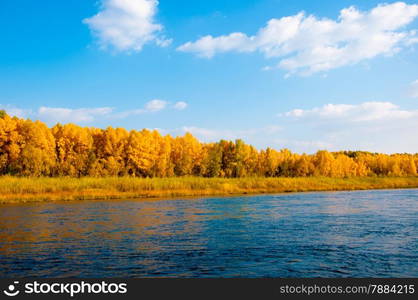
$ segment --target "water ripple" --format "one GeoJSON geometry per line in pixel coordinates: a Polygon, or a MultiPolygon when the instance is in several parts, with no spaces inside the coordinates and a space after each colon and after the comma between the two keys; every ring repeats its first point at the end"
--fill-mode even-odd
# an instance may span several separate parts
{"type": "Polygon", "coordinates": [[[12,205],[3,205],[0,211],[0,275],[4,277],[243,277],[418,277],[418,190],[400,190],[288,194],[239,197],[165,200],[157,201],[90,201],[12,205]]]}

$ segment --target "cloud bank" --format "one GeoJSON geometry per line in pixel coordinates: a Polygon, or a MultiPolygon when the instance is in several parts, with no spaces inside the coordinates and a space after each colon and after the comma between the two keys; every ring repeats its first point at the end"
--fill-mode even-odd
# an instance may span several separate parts
{"type": "Polygon", "coordinates": [[[412,82],[409,87],[409,91],[408,93],[409,97],[414,98],[418,98],[418,80],[417,80],[413,82],[412,82]]]}
{"type": "Polygon", "coordinates": [[[308,110],[299,109],[295,109],[286,113],[285,116],[301,119],[311,119],[331,121],[345,123],[355,123],[366,122],[381,121],[386,122],[396,120],[403,120],[413,118],[418,116],[418,110],[402,110],[396,105],[390,102],[367,102],[356,105],[344,104],[329,104],[308,110]]]}
{"type": "Polygon", "coordinates": [[[144,45],[151,42],[162,47],[168,46],[172,41],[161,35],[163,28],[161,24],[156,23],[155,18],[157,11],[158,1],[154,0],[103,0],[101,4],[101,10],[95,15],[89,18],[84,19],[83,22],[88,25],[90,29],[98,39],[99,43],[102,48],[113,48],[119,51],[130,51],[137,52],[141,51],[144,45]]]}
{"type": "Polygon", "coordinates": [[[36,113],[36,117],[48,123],[86,123],[95,121],[97,117],[101,117],[106,116],[112,113],[113,109],[108,107],[96,108],[84,108],[76,109],[64,108],[44,107],[40,107],[36,113]]]}
{"type": "Polygon", "coordinates": [[[160,131],[166,134],[179,135],[183,135],[186,133],[190,133],[203,142],[217,142],[222,139],[229,140],[243,139],[245,142],[254,141],[255,138],[262,138],[266,136],[271,136],[282,131],[282,129],[280,126],[273,125],[260,128],[253,128],[240,130],[226,129],[220,129],[206,128],[195,126],[184,126],[180,128],[172,129],[163,129],[159,128],[160,131]]]}
{"type": "Polygon", "coordinates": [[[118,112],[113,108],[109,107],[87,108],[79,108],[51,107],[41,106],[36,110],[24,109],[9,105],[4,105],[0,104],[0,109],[4,109],[9,115],[24,118],[39,119],[49,124],[62,123],[91,123],[103,118],[114,119],[118,119],[127,118],[132,116],[150,113],[157,113],[167,109],[170,109],[178,111],[184,109],[188,106],[186,102],[181,101],[175,103],[171,106],[169,106],[170,102],[163,100],[155,99],[147,102],[142,108],[118,112]]]}
{"type": "Polygon", "coordinates": [[[397,2],[390,4],[381,4],[368,11],[361,11],[352,6],[341,10],[337,20],[321,18],[301,12],[296,15],[283,17],[278,19],[272,19],[254,35],[250,36],[241,32],[236,32],[226,35],[214,37],[210,35],[205,36],[195,41],[186,43],[177,48],[178,51],[193,53],[201,57],[210,58],[220,53],[231,52],[247,53],[252,52],[261,52],[267,58],[279,58],[279,63],[273,67],[269,66],[265,69],[279,68],[285,70],[290,74],[309,75],[317,72],[321,72],[356,63],[383,55],[390,56],[411,45],[418,42],[417,30],[407,30],[403,28],[418,17],[418,5],[409,5],[403,2],[397,2]]]}
{"type": "MultiPolygon", "coordinates": [[[[358,104],[328,104],[323,106],[310,109],[295,109],[280,115],[282,121],[293,127],[293,129],[298,128],[299,131],[295,130],[289,140],[305,139],[307,135],[314,141],[320,141],[329,150],[361,150],[391,153],[398,152],[409,152],[414,153],[418,152],[418,140],[411,138],[416,135],[416,131],[418,127],[418,110],[411,109],[411,110],[402,109],[397,105],[390,102],[366,102],[358,104]]],[[[321,149],[318,145],[311,144],[310,151],[321,149]]],[[[300,145],[294,144],[298,150],[300,145]]]]}

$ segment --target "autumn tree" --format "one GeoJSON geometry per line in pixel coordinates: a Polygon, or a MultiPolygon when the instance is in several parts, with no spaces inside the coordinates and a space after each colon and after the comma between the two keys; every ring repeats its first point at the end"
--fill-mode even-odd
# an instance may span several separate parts
{"type": "Polygon", "coordinates": [[[203,165],[205,166],[203,175],[207,177],[220,177],[224,175],[223,171],[222,170],[222,162],[223,150],[221,145],[217,143],[216,144],[212,144],[207,147],[208,151],[207,153],[208,153],[204,160],[203,165]]]}
{"type": "Polygon", "coordinates": [[[93,139],[93,152],[91,156],[91,164],[89,168],[89,175],[98,176],[118,176],[126,174],[126,154],[125,149],[127,145],[129,134],[125,129],[108,127],[106,130],[95,129],[91,129],[91,135],[93,139]]]}
{"type": "Polygon", "coordinates": [[[294,176],[301,177],[305,177],[314,175],[315,171],[315,166],[312,161],[312,160],[308,155],[304,154],[303,154],[296,160],[294,170],[295,168],[295,172],[294,176]]]}
{"type": "Polygon", "coordinates": [[[155,163],[158,157],[158,153],[156,148],[156,144],[152,132],[146,129],[141,130],[143,131],[138,131],[132,130],[129,134],[128,140],[125,148],[126,156],[126,164],[127,170],[129,175],[146,177],[150,177],[154,175],[152,170],[155,163]]]}
{"type": "Polygon", "coordinates": [[[9,174],[7,173],[15,174],[16,172],[13,168],[16,166],[21,152],[21,146],[23,139],[19,131],[19,125],[23,120],[16,118],[12,118],[4,113],[0,121],[0,170],[2,174],[9,174]]]}
{"type": "Polygon", "coordinates": [[[65,176],[71,176],[78,177],[88,175],[89,160],[93,150],[93,141],[89,128],[83,128],[74,124],[64,124],[66,125],[57,124],[51,129],[56,142],[56,146],[57,166],[54,172],[58,175],[65,176]]]}
{"type": "Polygon", "coordinates": [[[202,154],[202,144],[194,137],[190,133],[186,133],[183,137],[177,137],[172,141],[172,147],[171,158],[174,165],[174,172],[176,176],[194,175],[199,174],[203,157],[202,154]]]}
{"type": "Polygon", "coordinates": [[[18,127],[19,135],[21,136],[20,143],[20,154],[17,160],[12,164],[13,168],[18,174],[26,176],[48,176],[52,175],[56,163],[55,140],[51,132],[47,126],[39,121],[33,122],[29,120],[19,122],[18,127]]]}
{"type": "Polygon", "coordinates": [[[9,116],[4,110],[0,110],[0,175],[8,174],[22,176],[128,176],[151,177],[194,176],[238,178],[252,176],[279,177],[296,177],[319,176],[337,177],[370,176],[417,176],[418,154],[386,154],[361,151],[345,151],[331,152],[323,150],[311,155],[293,153],[287,149],[277,150],[270,148],[261,151],[239,139],[234,141],[222,140],[216,143],[202,143],[189,133],[179,137],[163,136],[155,130],[128,131],[122,128],[84,128],[73,124],[59,125],[49,128],[42,122],[21,119],[9,116]]]}

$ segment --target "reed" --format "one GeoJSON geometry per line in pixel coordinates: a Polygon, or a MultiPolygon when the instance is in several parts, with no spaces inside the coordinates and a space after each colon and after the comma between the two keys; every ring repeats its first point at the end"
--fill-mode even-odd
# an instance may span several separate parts
{"type": "Polygon", "coordinates": [[[64,177],[54,178],[44,177],[38,178],[4,176],[0,178],[0,203],[16,203],[38,201],[80,200],[113,199],[174,197],[187,196],[229,195],[270,193],[321,191],[332,191],[376,189],[418,188],[418,177],[363,177],[341,178],[320,177],[272,178],[251,177],[247,178],[214,178],[192,177],[156,178],[113,177],[99,178],[88,177],[78,178],[64,177]]]}

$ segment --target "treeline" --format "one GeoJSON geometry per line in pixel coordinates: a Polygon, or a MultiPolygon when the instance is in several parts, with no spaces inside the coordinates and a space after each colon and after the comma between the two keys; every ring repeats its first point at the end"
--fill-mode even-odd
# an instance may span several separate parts
{"type": "Polygon", "coordinates": [[[222,140],[216,143],[202,143],[188,133],[181,137],[163,136],[156,130],[128,131],[122,128],[108,128],[104,130],[96,128],[85,128],[72,124],[58,124],[51,128],[39,121],[26,120],[8,116],[4,111],[0,111],[0,175],[33,176],[70,176],[74,177],[91,176],[97,177],[110,176],[164,177],[187,176],[185,175],[208,177],[248,177],[252,176],[275,177],[297,177],[320,176],[334,177],[375,176],[417,176],[418,154],[396,154],[390,155],[356,151],[337,152],[319,151],[314,155],[297,154],[285,149],[279,151],[269,148],[260,151],[238,139],[234,142],[222,140]]]}

